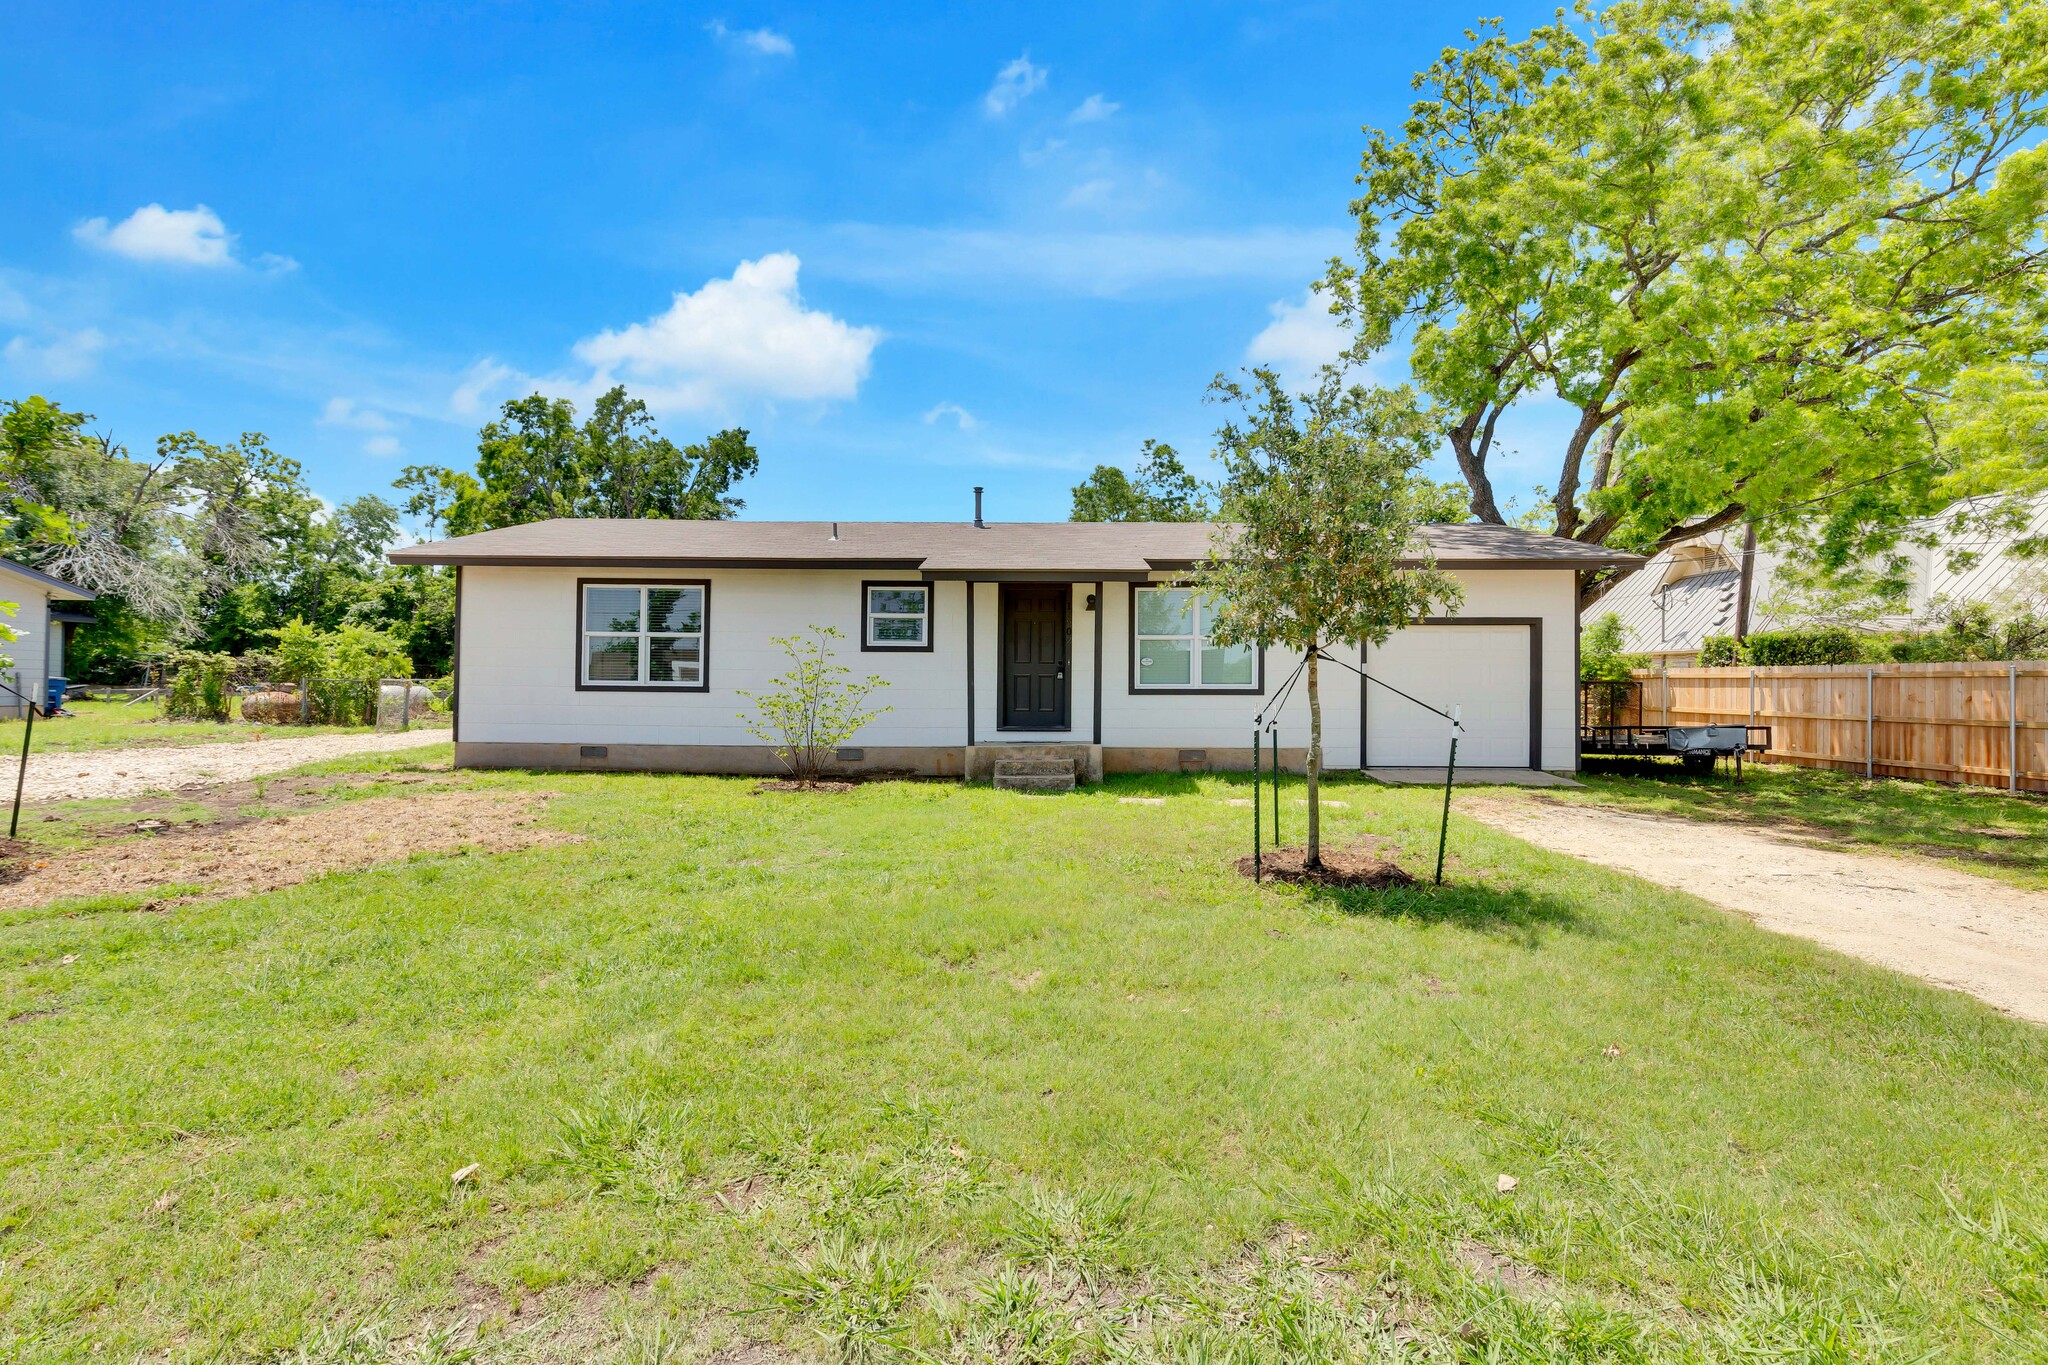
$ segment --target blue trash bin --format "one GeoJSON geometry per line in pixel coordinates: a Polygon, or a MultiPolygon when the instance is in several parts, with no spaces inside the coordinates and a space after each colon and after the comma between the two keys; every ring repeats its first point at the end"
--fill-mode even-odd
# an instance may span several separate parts
{"type": "Polygon", "coordinates": [[[54,713],[62,707],[68,690],[68,680],[60,677],[52,677],[47,680],[47,688],[45,714],[54,713]]]}

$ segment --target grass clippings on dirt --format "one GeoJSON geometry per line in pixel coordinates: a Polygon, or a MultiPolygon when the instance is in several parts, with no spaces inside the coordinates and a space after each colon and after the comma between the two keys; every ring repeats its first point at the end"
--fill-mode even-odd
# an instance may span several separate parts
{"type": "Polygon", "coordinates": [[[1306,846],[1283,847],[1264,851],[1256,862],[1251,854],[1234,860],[1239,873],[1247,877],[1259,876],[1286,883],[1340,889],[1363,889],[1382,890],[1416,885],[1416,879],[1397,864],[1381,856],[1379,844],[1362,840],[1348,847],[1323,849],[1320,868],[1308,868],[1306,846]]]}
{"type": "Polygon", "coordinates": [[[75,898],[109,899],[151,894],[165,900],[196,896],[243,895],[297,884],[323,874],[463,848],[503,852],[570,837],[538,826],[547,793],[500,794],[441,791],[414,797],[372,797],[305,813],[263,819],[197,823],[45,857],[19,856],[0,867],[0,909],[17,909],[75,898]]]}

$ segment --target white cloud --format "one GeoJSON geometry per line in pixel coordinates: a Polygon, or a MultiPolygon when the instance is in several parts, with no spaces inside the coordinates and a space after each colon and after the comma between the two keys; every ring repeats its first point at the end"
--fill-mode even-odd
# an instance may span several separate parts
{"type": "Polygon", "coordinates": [[[1076,231],[1043,232],[997,229],[901,227],[847,222],[816,236],[805,252],[833,277],[909,291],[1003,297],[1054,290],[1083,296],[1114,297],[1141,290],[1181,293],[1212,287],[1215,282],[1253,280],[1291,287],[1352,245],[1343,229],[1252,228],[1236,232],[1076,231]]]}
{"type": "Polygon", "coordinates": [[[971,430],[979,424],[971,413],[958,404],[947,402],[941,402],[923,414],[923,422],[928,425],[935,424],[943,418],[951,418],[959,430],[971,430]]]}
{"type": "Polygon", "coordinates": [[[46,342],[37,343],[24,336],[15,336],[0,351],[0,356],[12,367],[34,377],[52,379],[77,379],[89,374],[96,368],[100,354],[106,347],[107,339],[97,328],[88,327],[77,331],[56,335],[46,342]]]}
{"type": "Polygon", "coordinates": [[[1063,199],[1064,206],[1072,208],[1105,208],[1111,204],[1118,183],[1111,177],[1095,177],[1075,185],[1063,199]]]}
{"type": "Polygon", "coordinates": [[[748,30],[730,29],[723,21],[714,19],[704,27],[719,41],[732,43],[764,56],[793,56],[795,51],[793,42],[786,36],[766,27],[748,30]]]}
{"type": "Polygon", "coordinates": [[[392,421],[382,413],[359,406],[354,400],[343,397],[333,397],[326,403],[319,419],[320,424],[347,427],[360,430],[380,432],[392,430],[392,421]]]}
{"type": "Polygon", "coordinates": [[[517,372],[492,358],[487,357],[471,364],[450,396],[449,405],[454,414],[463,417],[475,416],[484,410],[487,397],[507,386],[508,381],[518,377],[517,372]]]}
{"type": "Polygon", "coordinates": [[[299,270],[299,262],[292,257],[268,252],[259,255],[254,262],[258,268],[272,274],[287,274],[299,270]]]}
{"type": "Polygon", "coordinates": [[[110,225],[106,217],[96,217],[77,224],[73,235],[81,243],[138,261],[165,262],[213,268],[228,267],[237,263],[232,251],[237,237],[228,232],[220,216],[203,204],[190,209],[168,210],[158,203],[144,205],[118,224],[110,225]]]}
{"type": "Polygon", "coordinates": [[[711,279],[694,293],[677,293],[667,311],[618,331],[607,330],[576,343],[575,354],[595,370],[589,386],[601,390],[622,377],[653,406],[686,409],[718,408],[740,397],[800,400],[851,398],[868,374],[872,352],[883,336],[878,329],[851,325],[827,313],[805,308],[798,291],[799,258],[783,251],[740,263],[730,279],[711,279]]]}
{"type": "Polygon", "coordinates": [[[1078,124],[1101,121],[1109,118],[1121,108],[1121,104],[1107,100],[1100,92],[1090,95],[1068,115],[1068,122],[1078,124]]]}
{"type": "Polygon", "coordinates": [[[404,453],[404,448],[396,437],[388,435],[372,436],[364,442],[362,448],[365,454],[380,458],[391,458],[404,453]]]}
{"type": "Polygon", "coordinates": [[[1026,53],[1013,60],[1002,68],[983,100],[985,112],[992,118],[1003,118],[1030,96],[1045,86],[1047,79],[1047,70],[1032,63],[1026,53]]]}
{"type": "Polygon", "coordinates": [[[1301,386],[1313,381],[1322,365],[1335,362],[1352,341],[1352,335],[1328,309],[1327,301],[1311,289],[1297,302],[1283,300],[1270,306],[1272,321],[1253,338],[1244,355],[1248,364],[1272,366],[1289,385],[1301,386]]]}

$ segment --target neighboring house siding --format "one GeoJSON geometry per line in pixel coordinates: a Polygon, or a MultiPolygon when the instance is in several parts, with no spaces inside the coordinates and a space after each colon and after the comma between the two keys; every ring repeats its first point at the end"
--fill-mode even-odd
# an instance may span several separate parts
{"type": "MultiPolygon", "coordinates": [[[[11,572],[0,565],[0,600],[18,604],[14,615],[0,619],[17,633],[17,640],[0,643],[0,652],[13,660],[1,673],[7,683],[40,703],[59,648],[58,637],[53,635],[49,618],[51,607],[47,589],[41,584],[11,572]]],[[[22,714],[21,703],[14,696],[0,691],[0,715],[17,718],[22,714]]]]}
{"type": "MultiPolygon", "coordinates": [[[[1696,546],[1727,566],[1669,581],[1674,567],[1674,552],[1663,552],[1614,588],[1591,610],[1590,620],[1612,611],[1622,620],[1627,651],[1651,655],[1657,661],[1674,667],[1691,661],[1707,637],[1735,632],[1741,545],[1739,530],[1704,537],[1696,546]]],[[[1916,526],[1915,533],[1931,531],[1939,540],[1933,548],[1908,544],[1900,548],[1911,564],[1908,612],[1872,623],[1881,629],[1905,629],[1922,622],[1939,603],[1994,602],[2042,576],[2048,567],[2007,552],[2016,539],[2048,537],[2048,497],[2034,500],[2029,525],[2019,533],[1953,532],[1954,511],[1916,526]],[[1975,561],[1956,570],[1949,565],[1955,550],[1972,551],[1975,561]]],[[[1751,631],[1790,629],[1809,624],[1781,600],[1776,579],[1781,558],[1767,549],[1756,555],[1752,588],[1751,631]]]]}

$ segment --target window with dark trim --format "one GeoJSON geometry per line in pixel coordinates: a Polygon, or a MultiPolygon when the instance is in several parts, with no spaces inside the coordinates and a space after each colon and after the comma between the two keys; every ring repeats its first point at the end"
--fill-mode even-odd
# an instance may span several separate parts
{"type": "Polygon", "coordinates": [[[709,584],[701,581],[623,582],[579,581],[579,641],[578,688],[704,691],[708,686],[706,646],[709,584]]]}
{"type": "Polygon", "coordinates": [[[933,648],[932,633],[933,586],[925,583],[864,582],[862,586],[862,649],[877,651],[929,651],[933,648]]]}
{"type": "Polygon", "coordinates": [[[1258,691],[1261,685],[1258,651],[1250,645],[1219,645],[1210,638],[1212,609],[1207,600],[1189,587],[1135,587],[1132,593],[1134,691],[1258,691]]]}

